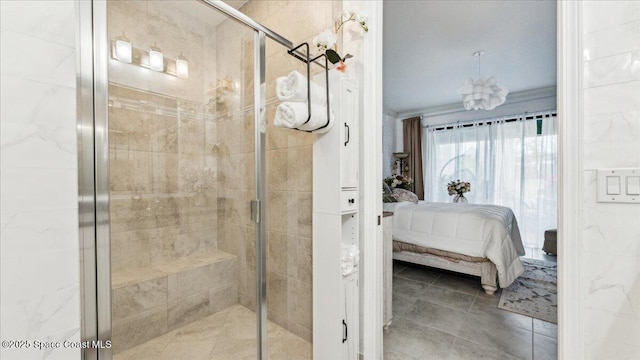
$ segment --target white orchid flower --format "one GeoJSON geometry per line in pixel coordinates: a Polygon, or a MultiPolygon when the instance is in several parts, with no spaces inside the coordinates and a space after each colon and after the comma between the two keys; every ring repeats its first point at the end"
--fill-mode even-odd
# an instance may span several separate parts
{"type": "Polygon", "coordinates": [[[320,33],[314,38],[313,42],[319,50],[326,50],[334,47],[337,41],[336,36],[331,29],[327,29],[320,33]]]}
{"type": "Polygon", "coordinates": [[[355,19],[359,26],[366,32],[368,32],[368,16],[366,13],[362,12],[356,12],[355,15],[355,19]]]}

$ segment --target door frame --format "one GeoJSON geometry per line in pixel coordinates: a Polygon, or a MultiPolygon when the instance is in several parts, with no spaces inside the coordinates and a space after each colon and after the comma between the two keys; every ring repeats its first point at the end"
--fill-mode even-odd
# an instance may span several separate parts
{"type": "Polygon", "coordinates": [[[558,246],[558,359],[580,359],[584,357],[583,303],[581,295],[581,252],[580,241],[583,229],[582,221],[584,192],[583,176],[583,70],[582,1],[559,0],[557,11],[557,76],[558,110],[559,125],[558,130],[558,235],[560,240],[558,246]]]}
{"type": "MultiPolygon", "coordinates": [[[[107,75],[108,45],[106,16],[107,12],[106,1],[91,1],[75,0],[76,16],[76,56],[78,171],[78,192],[80,257],[81,341],[111,340],[112,329],[111,316],[111,271],[110,267],[109,160],[107,102],[108,80],[107,75]]],[[[81,358],[89,360],[100,359],[111,359],[112,351],[110,347],[96,348],[88,347],[81,350],[81,358]]]]}
{"type": "MultiPolygon", "coordinates": [[[[559,128],[558,133],[558,231],[560,240],[558,247],[558,359],[580,359],[584,358],[583,302],[581,296],[581,283],[580,240],[582,233],[583,169],[583,80],[582,5],[581,1],[557,0],[557,92],[559,128]]],[[[382,252],[382,241],[377,235],[373,252],[365,246],[363,253],[365,277],[365,293],[373,295],[364,298],[364,313],[365,333],[363,353],[365,359],[382,359],[382,284],[379,277],[382,271],[382,263],[378,257],[382,252]],[[366,324],[376,326],[370,329],[366,324]]],[[[384,40],[374,32],[382,29],[382,5],[366,4],[371,23],[369,39],[365,44],[365,79],[371,79],[371,86],[362,86],[365,90],[363,105],[368,125],[376,127],[377,131],[370,135],[381,135],[382,98],[375,89],[382,91],[382,70],[381,51],[384,40]]],[[[367,142],[365,135],[363,143],[364,176],[365,180],[364,203],[375,203],[379,195],[367,190],[366,184],[373,186],[382,178],[380,169],[374,171],[372,167],[381,167],[381,139],[367,142]],[[377,154],[377,161],[372,165],[366,158],[366,154],[377,154]]],[[[367,239],[367,226],[363,237],[367,239]]]]}

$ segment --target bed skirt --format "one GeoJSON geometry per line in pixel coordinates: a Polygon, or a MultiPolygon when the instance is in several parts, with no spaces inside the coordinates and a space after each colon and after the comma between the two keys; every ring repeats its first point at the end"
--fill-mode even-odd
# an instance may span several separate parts
{"type": "Polygon", "coordinates": [[[393,243],[393,259],[456,272],[472,275],[480,277],[482,287],[487,295],[493,295],[498,288],[497,275],[497,268],[489,259],[476,257],[434,249],[422,247],[394,240],[393,243]]]}

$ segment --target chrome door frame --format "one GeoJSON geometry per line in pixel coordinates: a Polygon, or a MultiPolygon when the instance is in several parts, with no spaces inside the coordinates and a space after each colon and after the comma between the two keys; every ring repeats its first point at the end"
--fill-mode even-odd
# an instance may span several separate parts
{"type": "Polygon", "coordinates": [[[111,359],[112,355],[111,349],[106,341],[111,339],[112,329],[111,300],[109,182],[108,101],[108,82],[107,73],[108,51],[106,1],[90,1],[76,0],[76,57],[78,163],[79,227],[81,270],[81,340],[89,342],[88,346],[82,350],[81,359],[111,359]],[[101,341],[105,347],[93,348],[93,341],[101,341]]]}

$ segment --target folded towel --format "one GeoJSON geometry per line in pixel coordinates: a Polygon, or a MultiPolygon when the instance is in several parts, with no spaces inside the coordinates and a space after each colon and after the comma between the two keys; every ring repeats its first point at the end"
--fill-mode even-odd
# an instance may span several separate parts
{"type": "MultiPolygon", "coordinates": [[[[279,101],[288,101],[307,102],[307,78],[298,72],[293,70],[288,76],[276,78],[276,91],[279,101]]],[[[326,105],[326,89],[311,80],[310,83],[311,100],[312,104],[326,105]]]]}
{"type": "MultiPolygon", "coordinates": [[[[308,108],[306,103],[300,102],[283,102],[277,106],[274,122],[274,126],[301,130],[312,131],[324,126],[327,122],[327,114],[326,105],[324,106],[313,104],[311,106],[311,117],[307,123],[305,124],[308,118],[308,108]]],[[[324,131],[328,130],[331,127],[325,127],[324,131]]],[[[333,115],[331,114],[330,119],[333,120],[333,115]]]]}

